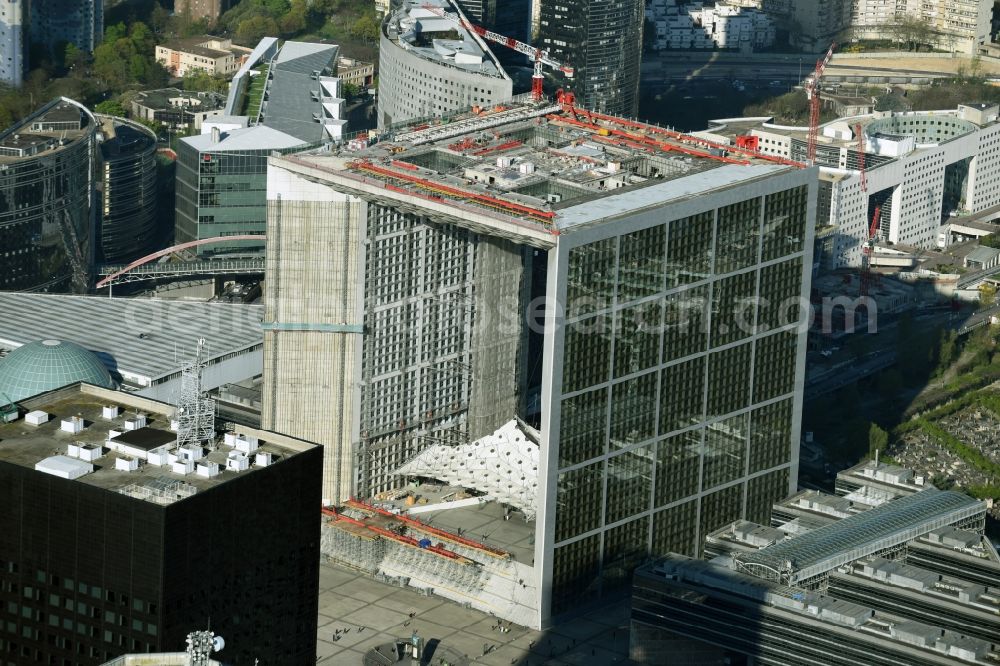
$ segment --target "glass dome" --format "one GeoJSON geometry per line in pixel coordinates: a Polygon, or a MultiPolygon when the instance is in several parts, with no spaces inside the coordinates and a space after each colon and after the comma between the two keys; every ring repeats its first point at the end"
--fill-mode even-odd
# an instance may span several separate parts
{"type": "Polygon", "coordinates": [[[101,360],[92,352],[74,343],[56,340],[45,340],[26,344],[12,351],[0,363],[0,400],[6,404],[8,400],[16,402],[32,396],[77,382],[84,382],[107,388],[115,388],[115,382],[101,360]]]}

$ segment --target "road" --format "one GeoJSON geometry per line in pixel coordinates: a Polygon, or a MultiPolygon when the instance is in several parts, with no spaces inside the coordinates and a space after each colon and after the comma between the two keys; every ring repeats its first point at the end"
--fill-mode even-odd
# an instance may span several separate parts
{"type": "MultiPolygon", "coordinates": [[[[884,342],[876,349],[868,353],[859,361],[852,358],[849,350],[845,349],[840,352],[839,357],[824,361],[819,361],[814,358],[810,363],[828,365],[827,369],[813,372],[811,376],[807,375],[805,386],[805,399],[810,400],[837,390],[881,371],[895,364],[898,357],[896,336],[881,335],[873,339],[884,342]]],[[[990,317],[1000,314],[1000,303],[978,311],[967,317],[958,316],[949,312],[921,314],[915,318],[914,325],[925,329],[929,327],[943,327],[962,335],[987,323],[990,317]]],[[[898,326],[898,321],[893,321],[879,329],[880,334],[890,331],[898,326]]]]}

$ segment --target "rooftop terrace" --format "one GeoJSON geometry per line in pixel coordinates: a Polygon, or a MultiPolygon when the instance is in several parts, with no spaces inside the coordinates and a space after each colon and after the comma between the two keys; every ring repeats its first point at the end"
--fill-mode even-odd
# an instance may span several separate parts
{"type": "Polygon", "coordinates": [[[96,124],[94,116],[80,104],[66,98],[57,98],[39,109],[20,122],[0,132],[0,164],[6,164],[48,153],[55,153],[94,132],[96,124]]]}
{"type": "Polygon", "coordinates": [[[175,449],[176,434],[170,428],[175,406],[125,393],[82,384],[76,384],[21,401],[22,419],[0,425],[0,461],[36,470],[39,463],[50,469],[67,472],[70,479],[80,471],[91,469],[74,480],[161,504],[166,504],[227,482],[239,475],[250,474],[262,467],[311,448],[311,444],[275,433],[247,428],[240,430],[250,444],[217,442],[207,450],[198,451],[185,473],[166,461],[170,452],[182,461],[186,456],[175,449]],[[48,419],[34,426],[24,411],[46,413],[48,419]],[[79,432],[68,432],[66,422],[81,419],[79,432]],[[127,421],[145,415],[145,425],[135,429],[127,421]],[[110,405],[119,408],[113,417],[105,409],[110,405]],[[204,476],[198,467],[206,467],[204,476]]]}
{"type": "Polygon", "coordinates": [[[576,108],[568,94],[557,104],[521,100],[489,110],[455,115],[433,125],[423,124],[395,129],[372,146],[356,140],[336,149],[285,157],[279,162],[283,168],[334,184],[339,190],[392,205],[416,205],[435,215],[454,218],[467,226],[482,225],[523,242],[544,247],[553,245],[552,233],[562,233],[576,225],[740,184],[804,165],[786,159],[686,135],[663,128],[576,108]]]}
{"type": "Polygon", "coordinates": [[[486,76],[505,79],[509,77],[500,66],[491,50],[480,37],[452,21],[439,16],[424,7],[431,6],[464,16],[455,5],[447,0],[404,0],[401,7],[389,16],[383,26],[386,36],[404,49],[422,58],[486,76]]]}

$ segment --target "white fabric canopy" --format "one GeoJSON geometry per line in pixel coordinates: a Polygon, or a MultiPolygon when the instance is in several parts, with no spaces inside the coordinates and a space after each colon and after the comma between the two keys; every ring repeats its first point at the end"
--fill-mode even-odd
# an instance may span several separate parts
{"type": "Polygon", "coordinates": [[[534,518],[537,506],[539,447],[520,430],[516,420],[511,420],[492,434],[470,443],[456,446],[436,444],[426,449],[398,469],[396,475],[429,477],[456,486],[472,489],[486,494],[495,500],[521,510],[529,521],[534,518]]]}

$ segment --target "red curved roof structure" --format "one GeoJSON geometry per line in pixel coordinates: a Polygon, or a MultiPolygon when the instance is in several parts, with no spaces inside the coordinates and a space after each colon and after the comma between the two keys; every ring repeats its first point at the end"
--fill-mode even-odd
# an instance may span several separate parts
{"type": "Polygon", "coordinates": [[[134,261],[115,273],[108,276],[98,282],[94,287],[98,289],[108,285],[122,275],[138,267],[178,251],[199,246],[224,242],[244,240],[265,240],[265,236],[260,234],[243,235],[222,236],[196,240],[176,245],[145,256],[134,261]]]}

